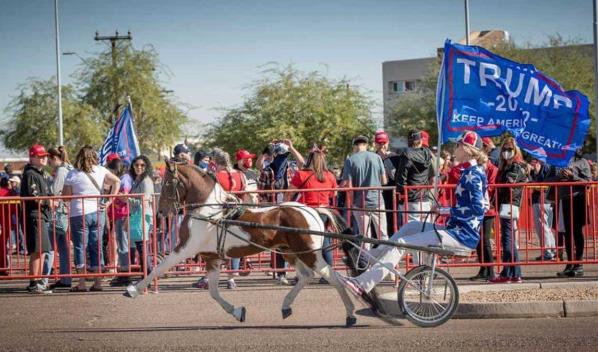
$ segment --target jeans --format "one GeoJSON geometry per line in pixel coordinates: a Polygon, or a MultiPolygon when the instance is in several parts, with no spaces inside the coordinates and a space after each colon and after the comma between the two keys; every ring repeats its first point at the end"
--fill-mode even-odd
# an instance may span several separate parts
{"type": "Polygon", "coordinates": [[[72,239],[74,244],[74,253],[75,265],[78,270],[83,270],[85,267],[87,254],[89,257],[89,261],[87,264],[91,271],[99,272],[103,265],[102,248],[101,248],[104,224],[105,224],[105,212],[98,212],[79,216],[71,217],[70,222],[72,239]]]}
{"type": "Polygon", "coordinates": [[[511,264],[519,262],[518,249],[516,238],[517,238],[516,233],[517,229],[516,220],[510,219],[501,219],[500,221],[501,225],[501,237],[503,270],[501,272],[500,277],[515,278],[521,277],[521,269],[519,265],[511,264]]]}
{"type": "Polygon", "coordinates": [[[129,238],[128,233],[125,229],[127,223],[128,217],[125,217],[114,220],[117,246],[118,262],[120,272],[121,271],[129,271],[129,264],[130,260],[129,255],[129,238]]]}
{"type": "Polygon", "coordinates": [[[177,242],[177,236],[183,217],[182,215],[177,215],[165,219],[166,226],[163,225],[162,236],[158,236],[158,252],[161,254],[168,254],[176,248],[177,242]]]}
{"type": "Polygon", "coordinates": [[[554,256],[555,246],[555,239],[552,228],[553,216],[552,206],[548,204],[533,203],[533,208],[535,231],[540,244],[543,250],[543,256],[546,258],[550,258],[554,256]]]}
{"type": "MultiPolygon", "coordinates": [[[[59,273],[63,275],[67,275],[71,273],[70,268],[70,249],[67,241],[68,217],[63,213],[57,212],[55,216],[55,223],[51,222],[48,224],[50,237],[54,249],[58,249],[59,261],[59,273]],[[56,243],[54,242],[54,238],[56,239],[56,243]]],[[[55,251],[49,251],[44,258],[42,273],[44,275],[50,275],[53,267],[55,256],[55,251]]],[[[64,277],[58,280],[62,283],[69,285],[71,284],[71,278],[64,277]]],[[[46,286],[48,283],[48,278],[44,278],[42,281],[46,286]]]]}
{"type": "Polygon", "coordinates": [[[332,249],[327,249],[325,248],[331,245],[331,238],[327,236],[324,236],[323,241],[323,243],[322,254],[325,260],[328,265],[333,266],[334,262],[333,257],[333,253],[332,249]]]}

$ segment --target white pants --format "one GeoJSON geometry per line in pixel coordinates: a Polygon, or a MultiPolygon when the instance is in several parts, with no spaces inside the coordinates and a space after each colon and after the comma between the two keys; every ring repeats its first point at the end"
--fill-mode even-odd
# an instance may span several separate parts
{"type": "Polygon", "coordinates": [[[403,219],[407,219],[404,223],[415,221],[423,222],[432,220],[430,213],[414,213],[417,212],[430,212],[431,208],[431,202],[427,201],[423,202],[408,202],[405,208],[405,204],[399,204],[399,210],[408,213],[399,213],[403,219]]]}
{"type": "Polygon", "coordinates": [[[548,204],[533,203],[533,208],[535,231],[540,243],[544,248],[543,256],[551,256],[553,251],[555,250],[555,239],[552,228],[553,216],[552,206],[548,204]]]}
{"type": "MultiPolygon", "coordinates": [[[[371,238],[371,231],[372,225],[375,229],[377,235],[378,234],[380,240],[388,240],[387,228],[386,213],[378,211],[354,211],[353,214],[357,223],[358,230],[360,234],[366,237],[371,238]]],[[[363,246],[367,251],[371,246],[368,242],[363,246]]],[[[381,203],[379,209],[380,210],[385,210],[384,203],[381,203]]]]}
{"type": "MultiPolygon", "coordinates": [[[[391,237],[392,241],[402,244],[407,244],[425,247],[430,246],[440,245],[439,235],[442,239],[442,244],[451,247],[461,248],[465,250],[474,250],[465,246],[455,239],[445,230],[443,226],[435,225],[438,232],[434,231],[433,224],[429,222],[424,223],[420,222],[410,222],[402,227],[400,230],[391,237]]],[[[398,247],[382,245],[367,252],[379,260],[370,269],[355,278],[361,286],[368,292],[384,279],[389,272],[385,265],[394,268],[399,262],[405,253],[406,249],[398,247]]]]}

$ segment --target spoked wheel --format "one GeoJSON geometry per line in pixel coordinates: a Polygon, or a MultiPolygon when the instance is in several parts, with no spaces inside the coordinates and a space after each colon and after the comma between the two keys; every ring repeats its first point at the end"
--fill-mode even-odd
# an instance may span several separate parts
{"type": "Polygon", "coordinates": [[[432,267],[428,266],[419,266],[406,273],[405,280],[401,280],[398,290],[398,303],[401,310],[407,319],[411,322],[421,327],[433,327],[441,325],[450,319],[454,314],[457,308],[459,300],[459,295],[457,286],[454,280],[448,273],[441,269],[435,268],[432,277],[432,267]]]}

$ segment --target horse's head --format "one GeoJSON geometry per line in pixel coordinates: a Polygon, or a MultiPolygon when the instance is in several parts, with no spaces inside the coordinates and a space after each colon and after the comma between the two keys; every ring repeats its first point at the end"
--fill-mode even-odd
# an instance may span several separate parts
{"type": "Polygon", "coordinates": [[[187,192],[186,179],[179,170],[179,168],[182,164],[176,161],[171,161],[166,158],[165,159],[166,168],[159,200],[158,211],[163,214],[176,214],[183,206],[187,200],[187,192]]]}

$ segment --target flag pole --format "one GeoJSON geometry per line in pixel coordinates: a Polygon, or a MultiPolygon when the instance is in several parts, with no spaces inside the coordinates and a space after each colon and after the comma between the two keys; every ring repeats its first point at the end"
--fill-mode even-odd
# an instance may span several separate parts
{"type": "Polygon", "coordinates": [[[57,103],[58,125],[58,142],[59,146],[64,145],[63,118],[62,108],[61,79],[60,52],[59,28],[58,17],[58,0],[54,0],[55,28],[55,41],[56,59],[57,81],[57,103]]]}
{"type": "Polygon", "coordinates": [[[595,105],[596,141],[596,154],[595,159],[598,163],[598,0],[593,0],[593,24],[594,58],[594,62],[595,84],[595,105]]]}

